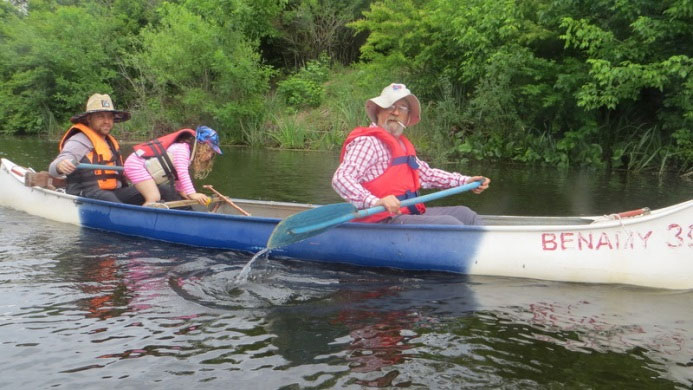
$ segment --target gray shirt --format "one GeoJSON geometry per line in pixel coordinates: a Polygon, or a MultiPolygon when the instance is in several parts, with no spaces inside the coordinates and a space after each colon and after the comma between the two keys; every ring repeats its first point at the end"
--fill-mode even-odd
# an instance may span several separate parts
{"type": "Polygon", "coordinates": [[[83,132],[78,132],[66,140],[62,150],[58,156],[49,164],[49,174],[55,177],[60,177],[64,174],[57,172],[57,164],[64,159],[68,159],[74,162],[78,162],[93,149],[93,145],[87,136],[83,132]]]}

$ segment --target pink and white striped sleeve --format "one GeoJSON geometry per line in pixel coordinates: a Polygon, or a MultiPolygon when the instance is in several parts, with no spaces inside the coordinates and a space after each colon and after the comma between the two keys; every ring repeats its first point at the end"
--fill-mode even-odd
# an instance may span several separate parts
{"type": "Polygon", "coordinates": [[[172,163],[178,174],[178,179],[175,183],[176,190],[185,194],[188,195],[196,192],[189,174],[190,154],[190,148],[188,144],[184,143],[173,143],[167,150],[172,157],[172,163]]]}

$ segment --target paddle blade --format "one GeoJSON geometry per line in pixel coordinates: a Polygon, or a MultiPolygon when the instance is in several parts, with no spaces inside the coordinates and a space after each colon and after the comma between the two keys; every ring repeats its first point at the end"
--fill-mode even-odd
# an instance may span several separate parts
{"type": "MultiPolygon", "coordinates": [[[[315,208],[293,215],[280,222],[275,228],[267,243],[267,248],[271,249],[291,244],[318,234],[328,229],[356,218],[366,217],[385,210],[383,206],[377,206],[362,210],[358,210],[352,205],[348,203],[340,203],[315,208]]],[[[437,199],[473,189],[479,187],[482,182],[475,182],[413,198],[405,199],[400,205],[406,206],[437,199]]]]}
{"type": "Polygon", "coordinates": [[[338,204],[332,204],[319,207],[292,215],[284,219],[276,226],[267,243],[266,247],[271,249],[288,245],[318,234],[332,227],[357,217],[355,207],[348,203],[340,203],[338,204]],[[295,229],[299,229],[303,232],[297,233],[295,229]]]}

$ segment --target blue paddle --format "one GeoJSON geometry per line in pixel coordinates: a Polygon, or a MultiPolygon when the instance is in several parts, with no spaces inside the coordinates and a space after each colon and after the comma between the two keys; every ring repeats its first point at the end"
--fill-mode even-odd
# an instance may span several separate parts
{"type": "Polygon", "coordinates": [[[89,169],[96,170],[96,169],[105,170],[122,171],[125,169],[121,166],[113,166],[96,164],[82,163],[78,163],[80,164],[76,164],[77,169],[89,169]]]}
{"type": "MultiPolygon", "coordinates": [[[[318,234],[331,228],[354,219],[361,218],[385,211],[384,206],[378,206],[366,209],[358,210],[351,203],[337,203],[323,206],[295,214],[284,219],[276,226],[268,240],[266,247],[271,249],[288,245],[318,234]]],[[[404,207],[437,199],[474,189],[480,186],[482,182],[475,182],[417,197],[403,200],[400,205],[404,207]]]]}

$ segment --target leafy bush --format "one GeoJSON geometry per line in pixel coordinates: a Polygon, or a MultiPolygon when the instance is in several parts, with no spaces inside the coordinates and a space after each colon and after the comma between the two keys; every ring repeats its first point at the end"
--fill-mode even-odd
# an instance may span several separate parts
{"type": "Polygon", "coordinates": [[[308,62],[305,67],[301,68],[299,72],[278,83],[278,92],[285,100],[286,104],[295,108],[308,107],[316,107],[323,103],[325,91],[322,85],[328,79],[329,71],[329,58],[324,54],[317,60],[313,60],[308,62]]]}
{"type": "Polygon", "coordinates": [[[321,85],[310,80],[306,80],[296,76],[295,76],[279,82],[278,93],[284,97],[286,103],[290,106],[298,108],[305,107],[317,107],[322,103],[324,96],[324,90],[321,85]]]}
{"type": "Polygon", "coordinates": [[[633,139],[624,128],[655,128],[662,141],[662,153],[639,155],[649,168],[667,165],[681,169],[690,166],[678,129],[690,129],[693,109],[693,60],[688,42],[693,30],[693,8],[688,0],[641,1],[631,2],[596,0],[569,2],[558,0],[429,0],[384,0],[373,2],[363,18],[350,25],[360,33],[370,33],[361,49],[362,57],[371,73],[388,72],[392,75],[404,75],[402,79],[421,99],[435,102],[450,82],[458,107],[464,108],[464,118],[458,120],[474,133],[439,129],[442,136],[454,137],[452,150],[478,158],[491,156],[506,159],[550,161],[564,165],[586,164],[598,166],[613,162],[620,145],[633,139]],[[529,145],[527,136],[539,137],[547,142],[532,142],[532,152],[525,153],[520,148],[529,145]],[[500,139],[513,147],[498,145],[500,139]]]}
{"type": "Polygon", "coordinates": [[[143,29],[140,35],[141,48],[126,58],[133,73],[134,87],[139,89],[139,104],[153,117],[167,118],[178,125],[194,126],[203,123],[215,128],[229,139],[240,140],[244,137],[239,124],[243,122],[253,122],[263,115],[263,97],[268,88],[271,69],[262,65],[256,47],[231,26],[220,26],[180,5],[165,3],[160,10],[162,15],[159,24],[143,29]]]}
{"type": "MultiPolygon", "coordinates": [[[[117,77],[117,67],[113,60],[118,49],[113,39],[118,23],[101,7],[95,5],[87,8],[65,6],[54,9],[34,9],[26,15],[11,13],[4,14],[0,20],[0,122],[5,133],[43,133],[50,130],[57,133],[72,115],[83,110],[88,97],[95,92],[113,94],[111,84],[117,77]]],[[[123,103],[118,96],[112,96],[116,106],[122,107],[123,103]]]]}

